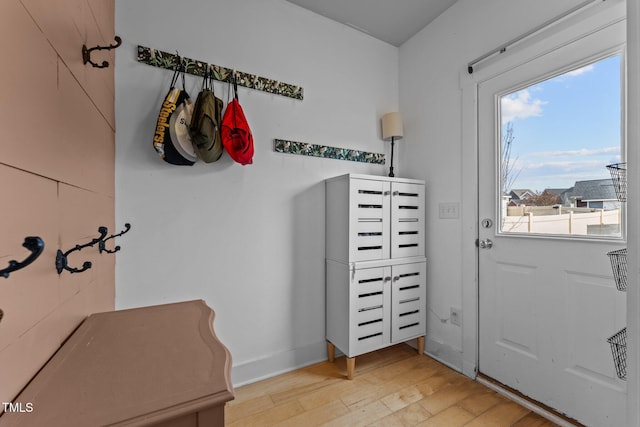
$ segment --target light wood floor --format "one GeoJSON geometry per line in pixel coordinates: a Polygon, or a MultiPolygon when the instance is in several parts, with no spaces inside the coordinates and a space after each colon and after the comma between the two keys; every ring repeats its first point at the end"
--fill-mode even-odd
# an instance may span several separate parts
{"type": "Polygon", "coordinates": [[[336,426],[345,427],[368,426],[485,426],[548,427],[554,424],[426,356],[420,355],[408,345],[402,344],[357,357],[355,379],[345,380],[346,366],[345,357],[336,358],[335,363],[324,362],[235,389],[236,399],[228,403],[225,412],[227,426],[336,426]]]}

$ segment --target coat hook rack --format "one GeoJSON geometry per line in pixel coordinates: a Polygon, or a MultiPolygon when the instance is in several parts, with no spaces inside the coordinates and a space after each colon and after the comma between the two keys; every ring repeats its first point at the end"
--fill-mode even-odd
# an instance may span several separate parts
{"type": "Polygon", "coordinates": [[[99,251],[99,253],[105,252],[113,254],[120,250],[122,248],[119,246],[115,246],[113,250],[106,249],[105,245],[106,241],[110,240],[123,235],[127,233],[131,228],[131,226],[129,223],[125,223],[125,229],[119,233],[118,234],[114,234],[102,240],[98,243],[99,251]]]}
{"type": "Polygon", "coordinates": [[[75,251],[79,251],[87,247],[91,247],[100,242],[104,239],[108,232],[107,227],[101,226],[98,229],[100,236],[83,245],[78,245],[64,253],[60,250],[57,251],[55,266],[58,273],[60,275],[64,269],[72,273],[77,273],[85,271],[92,267],[92,263],[88,261],[84,262],[82,268],[69,267],[68,262],[68,256],[75,251]]]}
{"type": "Polygon", "coordinates": [[[118,47],[122,44],[122,40],[119,36],[115,36],[114,39],[116,43],[108,46],[96,46],[91,48],[87,48],[87,46],[83,44],[82,50],[83,64],[90,63],[93,67],[98,68],[106,68],[110,65],[107,61],[103,61],[102,64],[97,64],[91,60],[91,53],[95,50],[110,50],[114,49],[118,47]]]}
{"type": "Polygon", "coordinates": [[[173,71],[179,63],[182,66],[185,73],[200,77],[204,76],[205,72],[210,71],[215,80],[223,82],[230,82],[232,74],[236,76],[238,85],[244,87],[290,98],[298,100],[303,100],[304,96],[304,89],[300,86],[271,79],[194,59],[189,58],[151,48],[138,45],[138,62],[157,67],[173,71]]]}
{"type": "Polygon", "coordinates": [[[22,246],[29,250],[31,254],[21,262],[14,260],[9,261],[9,265],[6,269],[0,270],[0,276],[7,278],[9,277],[10,273],[19,270],[28,266],[40,256],[44,249],[44,243],[41,238],[36,236],[37,237],[25,237],[24,241],[22,246]]]}

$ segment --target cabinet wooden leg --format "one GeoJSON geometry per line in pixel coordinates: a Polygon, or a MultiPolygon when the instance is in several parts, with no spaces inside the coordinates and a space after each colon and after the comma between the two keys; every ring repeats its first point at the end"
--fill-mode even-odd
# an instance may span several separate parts
{"type": "Polygon", "coordinates": [[[330,362],[334,362],[335,358],[335,346],[329,341],[327,341],[327,345],[328,361],[330,362]]]}
{"type": "Polygon", "coordinates": [[[419,355],[422,355],[424,353],[425,337],[423,336],[417,338],[417,351],[419,355]]]}
{"type": "Polygon", "coordinates": [[[354,375],[355,369],[355,357],[350,358],[348,357],[346,358],[347,368],[347,379],[352,380],[354,375]]]}

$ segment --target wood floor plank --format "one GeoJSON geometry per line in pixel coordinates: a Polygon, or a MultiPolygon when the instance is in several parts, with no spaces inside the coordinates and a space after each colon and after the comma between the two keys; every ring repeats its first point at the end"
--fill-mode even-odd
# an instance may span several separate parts
{"type": "Polygon", "coordinates": [[[355,411],[350,411],[348,414],[338,417],[327,423],[321,424],[321,426],[328,427],[343,427],[347,426],[352,427],[364,427],[392,413],[382,402],[376,401],[355,411]]]}
{"type": "Polygon", "coordinates": [[[275,406],[266,410],[259,412],[247,417],[243,417],[231,423],[224,422],[231,427],[264,427],[277,425],[282,422],[287,420],[297,415],[304,413],[304,410],[300,404],[296,401],[292,401],[281,405],[275,406]]]}
{"type": "Polygon", "coordinates": [[[225,406],[226,425],[233,427],[278,426],[296,427],[301,426],[356,427],[360,426],[383,427],[427,426],[432,427],[478,426],[551,427],[555,425],[540,416],[436,361],[424,355],[419,355],[409,346],[402,344],[357,357],[355,378],[346,380],[346,364],[344,356],[337,358],[335,363],[323,362],[245,386],[236,388],[236,398],[225,406]]]}
{"type": "Polygon", "coordinates": [[[368,382],[357,379],[351,381],[344,379],[321,389],[316,390],[300,396],[297,399],[303,407],[307,411],[329,403],[334,400],[353,393],[362,388],[368,386],[368,382]]]}
{"type": "Polygon", "coordinates": [[[416,386],[425,397],[429,396],[437,391],[443,387],[451,384],[451,378],[446,375],[435,375],[417,383],[416,386]]]}
{"type": "Polygon", "coordinates": [[[510,427],[530,413],[529,410],[513,402],[508,401],[497,405],[483,413],[467,425],[470,427],[510,427]]]}
{"type": "Polygon", "coordinates": [[[423,421],[433,416],[420,405],[415,403],[414,403],[403,408],[395,412],[390,416],[383,418],[377,422],[370,425],[373,426],[378,426],[385,427],[388,425],[414,426],[423,421]]]}
{"type": "Polygon", "coordinates": [[[299,426],[312,427],[319,426],[339,417],[349,413],[349,409],[339,400],[334,400],[334,401],[309,411],[298,414],[278,424],[279,427],[301,427],[299,426]]]}
{"type": "Polygon", "coordinates": [[[236,390],[236,398],[225,405],[225,419],[227,423],[234,423],[233,422],[256,413],[262,412],[275,406],[269,395],[267,395],[254,398],[252,397],[248,399],[238,395],[236,390]]]}
{"type": "Polygon", "coordinates": [[[458,405],[476,416],[481,414],[500,403],[503,403],[509,401],[507,399],[490,390],[484,390],[477,393],[472,394],[458,403],[458,405]]]}
{"type": "Polygon", "coordinates": [[[436,414],[445,409],[446,409],[474,393],[474,391],[468,387],[472,384],[466,384],[456,384],[446,385],[434,393],[420,401],[420,404],[428,411],[433,414],[436,414]]]}
{"type": "Polygon", "coordinates": [[[454,405],[449,407],[438,414],[430,418],[423,422],[418,424],[419,427],[459,427],[467,425],[468,422],[474,418],[474,415],[464,409],[454,405]]]}
{"type": "Polygon", "coordinates": [[[532,412],[531,412],[514,424],[513,423],[513,427],[557,427],[557,425],[551,421],[547,420],[532,412]]]}
{"type": "Polygon", "coordinates": [[[307,394],[343,381],[343,379],[333,378],[319,378],[314,382],[310,382],[306,384],[300,384],[285,390],[271,393],[271,398],[275,404],[279,404],[297,398],[301,395],[307,394]]]}
{"type": "Polygon", "coordinates": [[[388,408],[394,412],[398,411],[402,409],[411,404],[423,399],[425,396],[421,392],[416,386],[411,386],[385,396],[380,399],[388,408]]]}

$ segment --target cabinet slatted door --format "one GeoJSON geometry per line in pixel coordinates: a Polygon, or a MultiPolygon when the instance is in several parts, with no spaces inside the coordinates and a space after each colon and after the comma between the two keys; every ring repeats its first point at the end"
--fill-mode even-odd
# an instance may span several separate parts
{"type": "Polygon", "coordinates": [[[352,271],[350,294],[351,307],[350,314],[352,318],[349,324],[351,329],[350,334],[350,343],[348,353],[353,355],[364,353],[381,348],[389,342],[391,328],[389,323],[391,303],[391,294],[389,285],[391,272],[389,267],[380,267],[352,271]]]}
{"type": "Polygon", "coordinates": [[[391,310],[392,314],[391,337],[392,342],[400,342],[426,334],[426,262],[420,262],[409,264],[393,266],[392,293],[391,299],[392,303],[391,310]]]}
{"type": "Polygon", "coordinates": [[[350,219],[351,225],[350,260],[356,262],[361,261],[376,260],[388,258],[390,250],[390,231],[388,227],[390,215],[390,183],[381,181],[356,179],[351,181],[350,196],[350,219]]]}
{"type": "Polygon", "coordinates": [[[336,347],[347,356],[347,377],[352,379],[355,368],[355,357],[400,342],[417,338],[419,354],[423,351],[426,328],[426,275],[425,242],[425,182],[420,180],[369,175],[347,174],[327,179],[326,185],[326,336],[329,359],[333,361],[336,347]]]}
{"type": "Polygon", "coordinates": [[[392,194],[391,207],[391,226],[393,234],[391,238],[391,258],[413,257],[418,256],[424,256],[425,252],[424,247],[424,185],[420,185],[409,183],[401,183],[393,182],[391,190],[392,194]]]}

